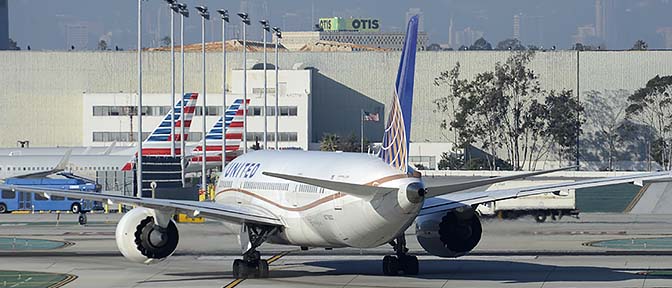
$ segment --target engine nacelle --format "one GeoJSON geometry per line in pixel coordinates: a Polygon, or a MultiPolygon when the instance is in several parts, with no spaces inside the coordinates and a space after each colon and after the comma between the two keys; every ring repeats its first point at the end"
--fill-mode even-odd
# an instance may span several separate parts
{"type": "Polygon", "coordinates": [[[178,231],[174,221],[170,219],[170,215],[164,215],[160,212],[155,210],[142,207],[138,207],[133,209],[125,214],[121,219],[117,226],[115,235],[118,248],[125,258],[136,263],[152,264],[160,261],[173,254],[177,246],[179,239],[178,231]],[[158,224],[163,222],[163,225],[158,224]]]}
{"type": "Polygon", "coordinates": [[[429,253],[436,256],[445,257],[459,257],[464,255],[471,251],[480,241],[482,233],[482,229],[480,221],[478,217],[470,207],[462,209],[457,209],[444,213],[437,213],[420,216],[416,219],[416,236],[421,246],[429,253]]]}

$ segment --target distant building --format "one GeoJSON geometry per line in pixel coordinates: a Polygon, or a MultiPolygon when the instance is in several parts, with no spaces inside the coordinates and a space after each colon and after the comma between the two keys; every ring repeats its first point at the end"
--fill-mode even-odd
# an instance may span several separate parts
{"type": "Polygon", "coordinates": [[[406,16],[405,21],[403,26],[404,28],[412,16],[417,15],[418,15],[419,20],[418,27],[418,31],[422,32],[425,31],[424,28],[424,15],[421,9],[419,8],[411,8],[406,12],[406,16]]]}
{"type": "MultiPolygon", "coordinates": [[[[311,45],[322,41],[346,43],[374,48],[390,50],[401,50],[403,46],[403,42],[406,34],[402,32],[364,32],[342,31],[289,31],[282,33],[282,43],[289,51],[298,51],[307,45],[311,45]]],[[[418,49],[422,50],[426,47],[428,40],[427,34],[423,32],[418,34],[418,49]]]]}
{"type": "Polygon", "coordinates": [[[595,0],[595,37],[603,41],[606,41],[608,36],[608,25],[609,15],[613,4],[613,0],[595,0]]]}
{"type": "MultiPolygon", "coordinates": [[[[385,32],[381,31],[381,24],[378,19],[368,18],[350,18],[332,17],[330,18],[319,18],[319,25],[320,31],[288,31],[282,33],[282,43],[289,51],[298,51],[310,47],[320,46],[339,51],[344,47],[337,47],[332,44],[337,43],[345,43],[352,44],[355,46],[345,49],[353,49],[349,51],[359,51],[372,50],[366,48],[389,50],[402,50],[405,32],[385,32]]],[[[427,45],[428,37],[425,32],[419,32],[418,37],[418,49],[422,50],[427,45]]]]}
{"type": "Polygon", "coordinates": [[[663,38],[664,46],[667,49],[672,49],[672,27],[662,27],[657,29],[657,33],[661,34],[663,38]]]}
{"type": "Polygon", "coordinates": [[[577,32],[574,36],[573,34],[573,39],[574,43],[578,43],[587,44],[593,39],[596,37],[596,28],[592,25],[583,25],[585,26],[581,26],[577,27],[577,32]]]}
{"type": "Polygon", "coordinates": [[[66,24],[66,47],[70,50],[72,46],[77,50],[89,50],[89,27],[84,23],[79,23],[77,24],[66,24]]]}
{"type": "Polygon", "coordinates": [[[521,39],[520,36],[521,36],[520,32],[521,28],[521,15],[519,14],[517,14],[513,16],[513,38],[516,39],[521,39]]]}
{"type": "Polygon", "coordinates": [[[458,48],[463,45],[468,47],[469,46],[473,44],[476,40],[484,36],[484,32],[479,30],[472,29],[471,27],[467,27],[462,30],[455,33],[455,47],[458,48]]]}
{"type": "Polygon", "coordinates": [[[0,50],[7,50],[9,47],[9,28],[8,5],[8,0],[0,0],[0,50]]]}

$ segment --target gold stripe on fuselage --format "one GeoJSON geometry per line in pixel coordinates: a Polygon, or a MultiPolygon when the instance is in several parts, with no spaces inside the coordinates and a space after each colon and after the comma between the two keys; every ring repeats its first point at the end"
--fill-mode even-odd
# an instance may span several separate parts
{"type": "MultiPolygon", "coordinates": [[[[263,201],[282,209],[289,211],[296,212],[304,211],[313,208],[317,206],[340,198],[348,194],[338,192],[325,197],[321,198],[310,203],[299,207],[290,207],[284,206],[280,204],[269,199],[247,190],[238,188],[226,188],[216,193],[215,197],[223,193],[238,192],[263,201]]],[[[371,181],[362,185],[374,186],[378,186],[385,183],[395,180],[407,178],[418,178],[403,174],[395,174],[371,181]]]]}

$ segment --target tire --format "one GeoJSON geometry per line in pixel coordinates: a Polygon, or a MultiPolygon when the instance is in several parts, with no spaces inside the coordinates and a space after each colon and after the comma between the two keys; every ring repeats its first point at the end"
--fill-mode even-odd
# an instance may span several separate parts
{"type": "Polygon", "coordinates": [[[87,218],[86,214],[80,214],[78,218],[78,221],[80,225],[86,225],[88,221],[87,218]]]}
{"type": "Polygon", "coordinates": [[[7,207],[4,203],[0,203],[0,214],[6,213],[7,211],[7,207]]]}
{"type": "Polygon", "coordinates": [[[389,255],[388,255],[383,258],[383,271],[384,275],[390,276],[394,276],[398,275],[399,269],[399,261],[397,257],[389,255]]]}
{"type": "Polygon", "coordinates": [[[405,275],[418,275],[419,271],[419,264],[418,260],[416,256],[412,256],[408,255],[410,256],[405,256],[401,262],[401,265],[405,275]]]}
{"type": "Polygon", "coordinates": [[[257,272],[257,277],[260,278],[268,278],[269,276],[269,265],[267,261],[268,260],[259,260],[257,272]]]}
{"type": "Polygon", "coordinates": [[[246,277],[244,275],[246,271],[246,267],[245,263],[241,260],[240,259],[236,259],[233,263],[233,271],[232,273],[234,278],[242,278],[246,277]]]}
{"type": "Polygon", "coordinates": [[[545,222],[547,217],[546,213],[542,212],[538,212],[540,213],[535,214],[535,221],[539,223],[541,223],[545,222]]]}
{"type": "Polygon", "coordinates": [[[79,203],[73,203],[71,207],[71,212],[75,214],[76,214],[81,212],[81,204],[79,203]]]}

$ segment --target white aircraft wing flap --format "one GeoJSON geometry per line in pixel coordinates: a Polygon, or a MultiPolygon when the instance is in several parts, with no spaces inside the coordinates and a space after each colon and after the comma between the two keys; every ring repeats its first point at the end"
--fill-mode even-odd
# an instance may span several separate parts
{"type": "Polygon", "coordinates": [[[562,190],[576,189],[628,183],[632,183],[655,180],[658,181],[671,181],[672,175],[670,172],[658,172],[654,173],[645,173],[623,176],[593,179],[581,181],[542,185],[509,189],[484,191],[453,193],[427,199],[424,204],[419,215],[423,215],[446,211],[462,207],[485,203],[493,201],[522,197],[552,192],[556,193],[562,190]]]}
{"type": "Polygon", "coordinates": [[[63,196],[71,198],[86,199],[100,201],[106,201],[116,203],[139,206],[160,210],[173,210],[177,213],[194,214],[208,218],[235,223],[251,223],[275,226],[283,226],[282,221],[275,215],[263,210],[247,205],[234,205],[217,203],[181,200],[157,199],[105,194],[99,193],[49,189],[10,185],[0,184],[0,189],[27,192],[46,194],[63,196]]]}
{"type": "Polygon", "coordinates": [[[507,176],[503,176],[456,183],[432,187],[427,187],[427,191],[426,198],[434,197],[446,194],[453,193],[487,185],[523,178],[541,175],[561,171],[577,168],[577,166],[572,166],[550,170],[531,172],[507,176]]]}
{"type": "Polygon", "coordinates": [[[269,172],[262,172],[263,175],[269,176],[296,182],[315,186],[351,195],[364,199],[372,199],[375,195],[380,194],[397,191],[397,188],[382,187],[349,183],[312,178],[295,175],[291,175],[269,172]]]}

